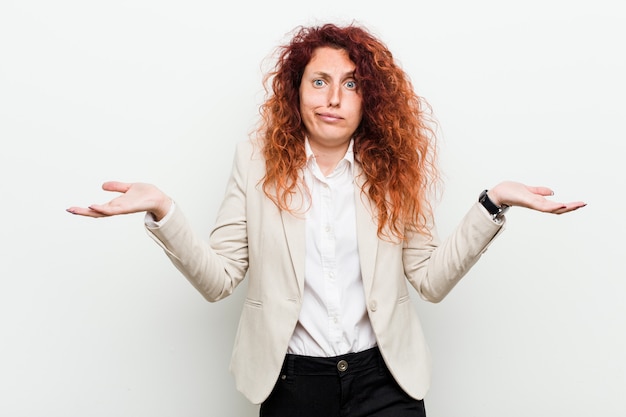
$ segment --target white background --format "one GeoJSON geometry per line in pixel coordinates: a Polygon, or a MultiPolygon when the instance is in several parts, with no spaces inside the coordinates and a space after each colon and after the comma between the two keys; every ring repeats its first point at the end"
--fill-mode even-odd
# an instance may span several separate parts
{"type": "Polygon", "coordinates": [[[349,0],[235,2],[118,0],[105,1],[3,1],[0,5],[0,216],[0,415],[9,417],[254,416],[258,410],[236,391],[228,363],[244,288],[218,304],[207,304],[144,233],[141,214],[97,220],[72,216],[64,211],[69,206],[104,202],[113,196],[99,189],[105,180],[154,182],[175,198],[200,234],[208,234],[223,192],[235,146],[254,125],[261,96],[262,61],[295,25],[325,22],[364,24],[385,41],[411,77],[418,92],[431,103],[440,124],[440,156],[446,187],[436,210],[441,234],[448,235],[482,190],[506,178],[555,188],[558,201],[586,200],[588,207],[561,217],[512,208],[505,232],[444,302],[433,306],[415,299],[433,354],[435,377],[426,401],[429,417],[624,416],[626,384],[626,303],[624,162],[626,74],[626,18],[617,1],[398,1],[349,0]]]}

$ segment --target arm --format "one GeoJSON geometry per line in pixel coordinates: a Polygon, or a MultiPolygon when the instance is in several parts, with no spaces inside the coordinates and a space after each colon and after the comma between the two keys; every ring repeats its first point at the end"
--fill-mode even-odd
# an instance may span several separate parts
{"type": "Polygon", "coordinates": [[[431,237],[420,234],[414,234],[405,244],[403,251],[403,260],[405,275],[422,298],[431,302],[440,302],[454,287],[480,258],[492,242],[504,229],[505,221],[495,222],[480,203],[476,202],[467,213],[451,235],[441,242],[439,238],[435,227],[431,227],[431,237]]]}
{"type": "MultiPolygon", "coordinates": [[[[216,301],[230,294],[244,277],[248,267],[247,227],[245,213],[245,183],[247,174],[246,151],[238,153],[220,211],[215,229],[209,243],[197,237],[180,209],[174,209],[165,223],[157,227],[146,227],[149,234],[162,248],[173,263],[202,295],[209,301],[216,301]]],[[[88,207],[71,207],[66,210],[73,214],[96,218],[141,212],[149,212],[156,221],[160,221],[169,213],[172,206],[172,199],[153,185],[140,183],[107,182],[102,185],[105,190],[123,193],[105,204],[94,204],[88,207]]]]}
{"type": "MultiPolygon", "coordinates": [[[[491,243],[504,229],[505,219],[494,220],[480,203],[475,203],[452,234],[441,243],[433,226],[432,237],[416,235],[406,242],[403,252],[403,259],[406,276],[419,293],[421,297],[429,301],[440,302],[481,257],[491,243]]],[[[554,195],[551,189],[544,187],[532,187],[516,182],[507,181],[494,186],[488,193],[489,198],[498,206],[518,206],[548,213],[561,214],[573,211],[586,205],[582,202],[561,203],[548,200],[544,197],[554,195]]]]}
{"type": "Polygon", "coordinates": [[[213,302],[230,295],[244,278],[248,268],[248,242],[246,208],[246,200],[247,162],[249,158],[244,151],[238,150],[233,168],[217,218],[216,224],[207,243],[196,235],[180,210],[175,210],[171,217],[161,226],[156,228],[146,227],[147,232],[164,251],[176,267],[207,300],[213,302]]]}

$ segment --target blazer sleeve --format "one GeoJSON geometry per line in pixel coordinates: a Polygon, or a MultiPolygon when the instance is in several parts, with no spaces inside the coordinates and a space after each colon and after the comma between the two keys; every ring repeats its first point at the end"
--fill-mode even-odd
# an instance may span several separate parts
{"type": "Polygon", "coordinates": [[[239,145],[236,152],[231,173],[223,200],[219,210],[215,226],[208,241],[198,237],[178,206],[171,216],[163,225],[156,228],[146,227],[147,232],[164,251],[175,266],[208,301],[217,301],[231,294],[238,285],[245,277],[248,267],[248,241],[246,215],[246,193],[247,169],[250,158],[250,154],[243,145],[239,145]]]}
{"type": "Polygon", "coordinates": [[[465,216],[455,230],[447,239],[441,242],[433,225],[431,237],[416,233],[405,244],[403,250],[403,260],[405,275],[422,298],[428,301],[437,302],[442,300],[481,257],[493,240],[504,230],[505,220],[494,222],[484,208],[477,201],[465,216]]]}

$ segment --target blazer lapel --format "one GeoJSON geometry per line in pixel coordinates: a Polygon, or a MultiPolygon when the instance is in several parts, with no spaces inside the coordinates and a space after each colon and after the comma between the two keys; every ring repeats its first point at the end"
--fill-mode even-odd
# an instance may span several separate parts
{"type": "Polygon", "coordinates": [[[304,285],[305,259],[305,216],[306,202],[302,190],[298,190],[293,196],[291,203],[291,207],[293,210],[293,214],[285,211],[281,211],[282,221],[290,257],[292,262],[301,296],[303,295],[304,285]]]}
{"type": "Polygon", "coordinates": [[[356,211],[357,233],[357,240],[363,284],[366,294],[369,294],[372,286],[377,254],[379,240],[377,234],[377,221],[375,217],[375,210],[366,194],[367,190],[362,191],[363,187],[364,177],[359,164],[355,164],[355,197],[356,211]]]}
{"type": "MultiPolygon", "coordinates": [[[[375,211],[366,195],[362,190],[364,179],[359,165],[355,163],[354,176],[357,234],[357,240],[362,278],[366,294],[371,290],[376,261],[379,240],[377,234],[377,222],[374,216],[375,211]]],[[[285,211],[281,211],[282,222],[290,255],[301,295],[303,294],[304,286],[305,256],[305,211],[307,202],[302,190],[293,195],[291,206],[294,214],[285,211]]]]}

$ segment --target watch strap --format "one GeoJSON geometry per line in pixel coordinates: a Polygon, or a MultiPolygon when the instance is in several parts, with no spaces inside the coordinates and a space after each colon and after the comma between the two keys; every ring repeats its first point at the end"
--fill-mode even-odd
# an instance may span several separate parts
{"type": "Polygon", "coordinates": [[[503,215],[510,206],[505,205],[499,206],[494,203],[488,196],[488,189],[481,192],[478,200],[492,216],[494,219],[499,217],[503,215]]]}

